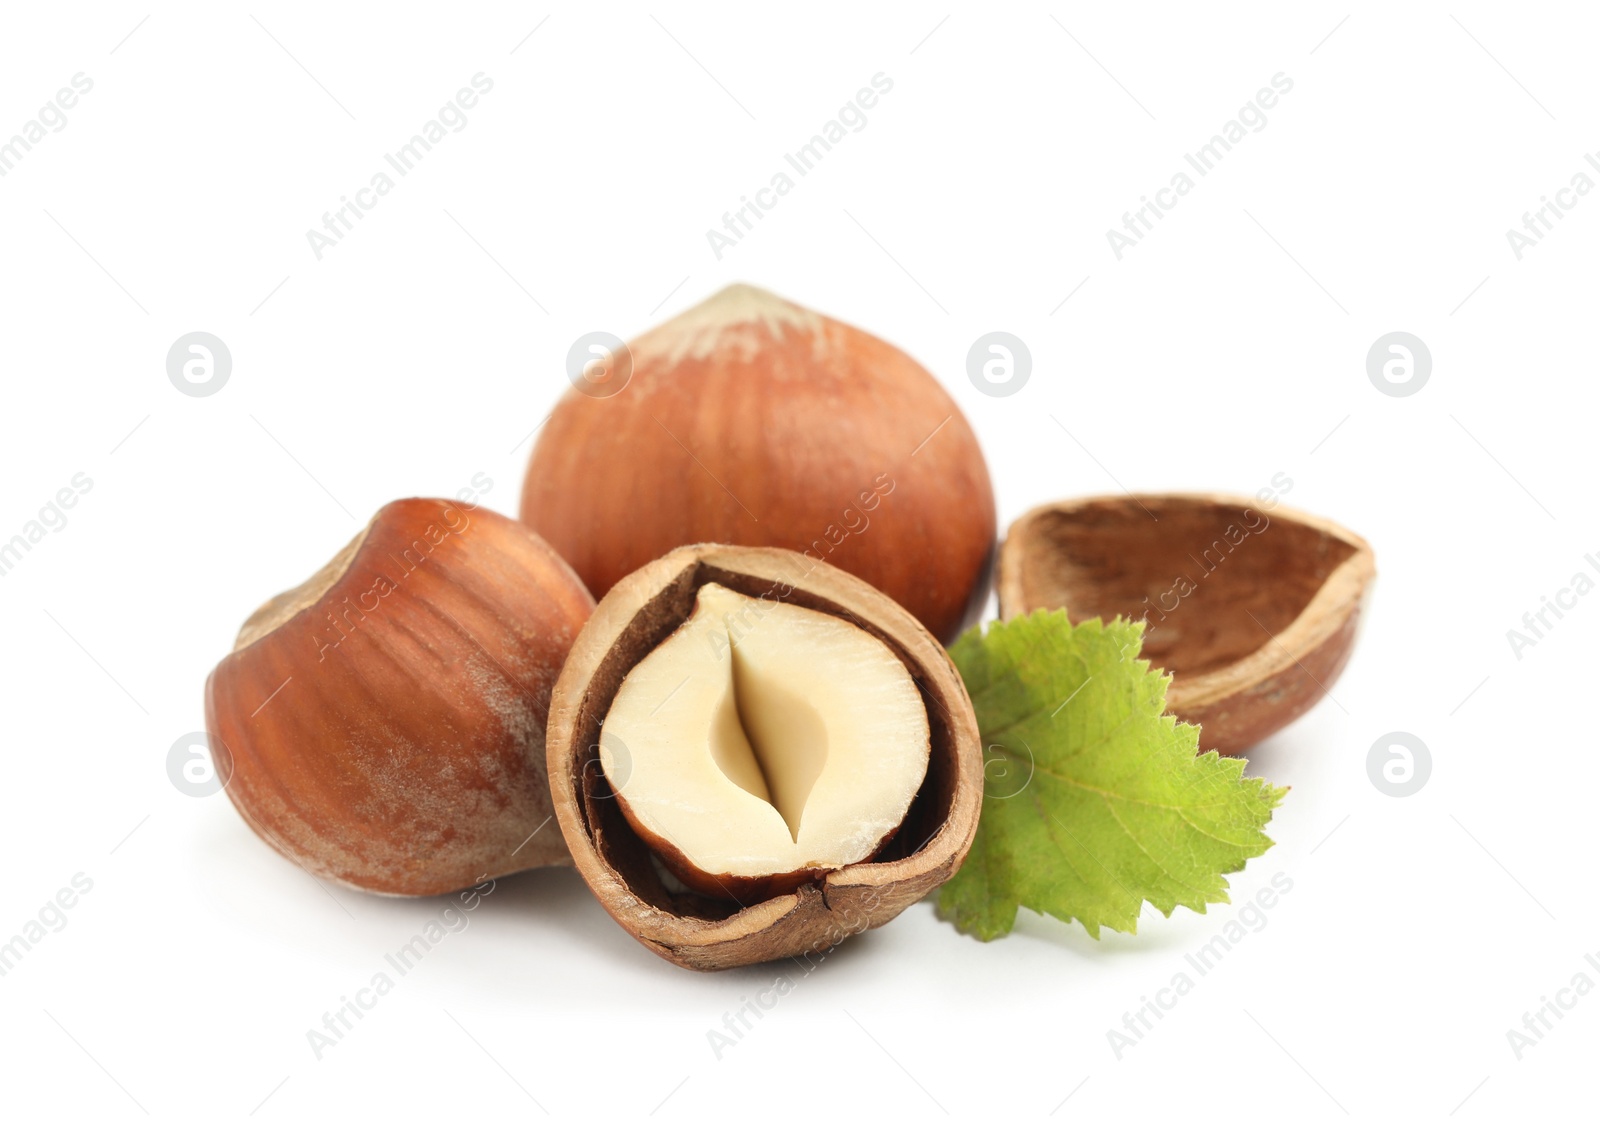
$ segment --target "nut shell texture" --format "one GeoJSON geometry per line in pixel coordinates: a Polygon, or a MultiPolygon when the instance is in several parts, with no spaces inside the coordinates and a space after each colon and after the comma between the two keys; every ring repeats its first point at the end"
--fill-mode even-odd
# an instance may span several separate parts
{"type": "Polygon", "coordinates": [[[1172,673],[1167,709],[1201,728],[1201,748],[1239,754],[1297,720],[1326,695],[1349,661],[1375,575],[1374,553],[1364,539],[1327,519],[1246,497],[1218,494],[1153,494],[1076,499],[1035,508],[1013,523],[1000,556],[999,604],[1002,619],[1044,608],[1065,608],[1072,621],[1120,615],[1149,622],[1142,655],[1172,673]]]}
{"type": "Polygon", "coordinates": [[[461,889],[491,877],[568,860],[551,815],[542,756],[551,687],[593,601],[570,569],[533,532],[503,516],[440,499],[407,499],[386,505],[357,539],[305,585],[270,602],[244,626],[237,649],[219,663],[206,684],[206,711],[214,758],[231,800],[249,825],[283,855],[313,873],[369,892],[430,896],[461,889]]]}
{"type": "Polygon", "coordinates": [[[549,775],[557,819],[579,871],[612,917],[650,949],[682,967],[709,970],[826,951],[848,936],[884,924],[954,874],[971,846],[981,808],[983,769],[977,726],[965,688],[943,648],[908,612],[854,576],[790,551],[697,544],[676,550],[624,579],[600,603],[570,653],[552,699],[548,745],[549,775]],[[927,706],[931,735],[928,773],[900,829],[873,860],[828,871],[792,892],[742,902],[711,899],[663,881],[661,868],[622,813],[599,756],[602,722],[626,673],[690,615],[698,589],[710,581],[756,598],[784,601],[845,618],[883,641],[908,668],[927,706]]]}
{"type": "Polygon", "coordinates": [[[901,350],[869,334],[749,286],[733,286],[630,343],[631,377],[618,394],[601,398],[571,389],[540,432],[525,479],[520,516],[568,560],[593,593],[602,596],[625,575],[679,546],[700,542],[779,547],[805,552],[865,579],[908,610],[946,644],[975,619],[988,592],[996,540],[994,493],[976,438],[956,403],[926,370],[901,350]]]}

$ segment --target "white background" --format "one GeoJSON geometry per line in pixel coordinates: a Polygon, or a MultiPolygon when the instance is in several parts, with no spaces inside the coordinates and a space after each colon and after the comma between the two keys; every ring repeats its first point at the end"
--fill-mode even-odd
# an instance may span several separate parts
{"type": "Polygon", "coordinates": [[[418,9],[268,3],[258,7],[11,6],[0,29],[0,135],[10,136],[79,71],[94,88],[0,183],[4,415],[0,542],[82,471],[94,487],[0,584],[7,747],[0,805],[0,936],[10,937],[80,871],[94,888],[0,983],[0,1118],[167,1123],[524,1125],[608,1118],[783,1122],[1046,1118],[1074,1124],[1381,1120],[1491,1126],[1588,1108],[1600,995],[1587,997],[1518,1061],[1505,1036],[1600,950],[1594,891],[1594,648],[1600,596],[1589,596],[1518,660],[1505,634],[1600,552],[1593,500],[1593,264],[1600,200],[1588,196],[1518,261],[1504,234],[1576,174],[1599,139],[1595,28],[1576,6],[1163,6],[710,6],[418,9]],[[223,796],[184,797],[164,770],[173,740],[202,728],[201,684],[249,610],[320,566],[386,500],[494,481],[485,503],[513,514],[531,433],[564,389],[567,346],[595,328],[630,337],[734,280],[760,284],[901,344],[949,386],[988,449],[1003,524],[1040,501],[1122,490],[1255,490],[1286,473],[1291,505],[1333,517],[1372,540],[1381,575],[1357,654],[1329,701],[1251,754],[1250,771],[1294,788],[1269,828],[1279,844],[1234,881],[1236,907],[1280,871],[1294,883],[1267,921],[1119,1061],[1105,1036],[1235,912],[1147,914],[1136,937],[1105,937],[1024,913],[1014,936],[986,946],[957,934],[925,904],[835,952],[719,1061],[705,1035],[779,971],[690,974],[657,959],[615,927],[573,873],[511,879],[320,1062],[304,1036],[446,904],[324,891],[250,834],[223,796]],[[478,71],[495,83],[468,119],[320,262],[305,237],[478,71]],[[1104,236],[1280,71],[1294,91],[1121,262],[1104,236]],[[894,91],[720,262],[704,236],[880,71],[894,91]],[[1027,341],[1035,369],[1018,395],[987,397],[965,375],[968,346],[996,328],[1027,341]],[[234,372],[216,396],[183,396],[164,372],[168,346],[197,329],[229,344],[234,372]],[[1393,329],[1427,341],[1434,372],[1416,396],[1384,396],[1365,373],[1368,346],[1393,329]],[[1395,729],[1425,740],[1435,765],[1420,793],[1394,800],[1368,781],[1368,747],[1395,729]]]}

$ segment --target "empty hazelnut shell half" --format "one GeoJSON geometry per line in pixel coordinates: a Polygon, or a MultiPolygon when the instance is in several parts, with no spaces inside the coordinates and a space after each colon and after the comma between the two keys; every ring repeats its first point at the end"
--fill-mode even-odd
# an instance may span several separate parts
{"type": "Polygon", "coordinates": [[[983,765],[976,721],[964,685],[944,649],[910,613],[851,574],[788,550],[700,544],[677,549],[627,576],[610,590],[576,640],[553,693],[547,743],[548,768],[555,813],[575,864],[608,913],[647,948],[685,968],[711,970],[806,954],[821,954],[848,936],[885,923],[956,873],[972,842],[981,810],[983,765]],[[840,618],[876,638],[904,664],[927,711],[928,770],[897,830],[870,860],[821,871],[793,890],[724,899],[708,897],[677,882],[630,822],[604,769],[602,727],[626,677],[693,615],[701,588],[709,583],[760,601],[774,601],[840,618]]]}
{"type": "Polygon", "coordinates": [[[1012,524],[1001,552],[998,589],[1002,619],[1044,608],[1064,608],[1073,621],[1119,616],[1148,622],[1142,655],[1173,675],[1167,709],[1201,728],[1201,747],[1235,755],[1283,728],[1325,696],[1351,656],[1363,607],[1375,575],[1374,556],[1365,540],[1328,520],[1248,497],[1213,494],[1160,494],[1085,498],[1040,506],[1012,524]]]}

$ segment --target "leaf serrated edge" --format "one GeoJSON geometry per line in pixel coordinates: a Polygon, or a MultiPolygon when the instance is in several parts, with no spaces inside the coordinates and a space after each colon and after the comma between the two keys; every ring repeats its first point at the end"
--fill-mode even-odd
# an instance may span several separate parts
{"type": "MultiPolygon", "coordinates": [[[[1205,916],[1211,906],[1231,905],[1231,886],[1226,877],[1238,873],[1277,844],[1263,832],[1291,787],[1243,777],[1247,762],[1241,758],[1224,758],[1215,750],[1199,751],[1200,727],[1182,720],[1167,709],[1167,694],[1173,677],[1165,668],[1156,668],[1141,652],[1147,623],[1116,616],[1109,623],[1096,616],[1073,625],[1063,609],[1041,609],[1004,621],[995,620],[969,629],[950,648],[951,659],[965,682],[957,649],[967,653],[995,635],[1025,630],[1054,621],[1061,622],[1071,635],[1086,627],[1099,636],[1115,636],[1130,631],[1139,650],[1131,660],[1127,658],[1128,642],[1124,642],[1118,662],[1132,665],[1141,681],[1152,674],[1159,680],[1160,721],[1167,722],[1179,743],[1192,738],[1196,761],[1209,759],[1221,766],[1238,764],[1233,781],[1257,780],[1259,792],[1245,802],[1265,800],[1268,808],[1259,827],[1265,840],[1254,853],[1249,845],[1235,845],[1244,855],[1240,866],[1217,873],[1221,887],[1214,898],[1203,897],[1198,907],[1177,899],[1169,909],[1144,898],[1131,916],[1127,930],[1096,916],[1094,921],[1038,908],[1008,893],[1002,900],[1011,906],[1007,926],[992,932],[975,927],[979,916],[964,914],[953,898],[947,902],[943,888],[936,903],[936,916],[953,924],[959,932],[989,943],[1014,932],[1017,909],[1023,908],[1064,923],[1077,922],[1093,940],[1099,941],[1101,929],[1108,927],[1120,934],[1135,935],[1144,906],[1149,905],[1169,919],[1179,906],[1205,916]]],[[[1221,840],[1186,819],[1198,834],[1221,840]]],[[[993,654],[983,650],[985,662],[993,654]]]]}

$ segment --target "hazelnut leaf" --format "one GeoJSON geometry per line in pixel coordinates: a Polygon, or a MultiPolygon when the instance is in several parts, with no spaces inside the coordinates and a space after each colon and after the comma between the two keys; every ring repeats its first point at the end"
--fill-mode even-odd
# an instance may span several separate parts
{"type": "Polygon", "coordinates": [[[1263,830],[1286,790],[1243,776],[1244,760],[1198,752],[1199,729],[1164,713],[1169,676],[1140,658],[1143,622],[1089,620],[1074,626],[1060,610],[1039,612],[967,632],[950,650],[975,706],[986,763],[985,797],[976,839],[961,870],[940,891],[938,913],[962,931],[987,941],[1011,932],[1018,906],[1081,924],[1097,940],[1102,927],[1133,933],[1145,901],[1169,916],[1179,904],[1203,913],[1209,903],[1228,903],[1226,873],[1235,872],[1273,844],[1263,830]]]}

